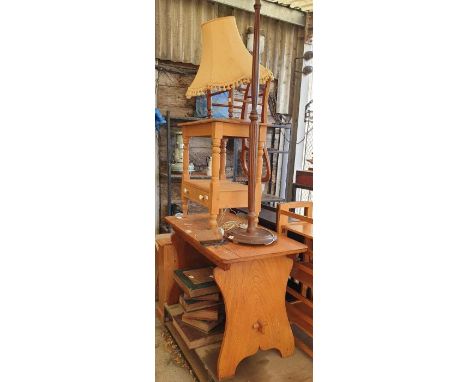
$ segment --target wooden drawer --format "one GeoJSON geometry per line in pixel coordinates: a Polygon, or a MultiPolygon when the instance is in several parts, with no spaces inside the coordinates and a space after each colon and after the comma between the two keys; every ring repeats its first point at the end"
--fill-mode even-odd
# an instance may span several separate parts
{"type": "Polygon", "coordinates": [[[182,191],[184,196],[189,199],[197,203],[209,208],[210,204],[210,198],[209,193],[205,190],[203,190],[192,185],[183,182],[182,187],[182,191]]]}

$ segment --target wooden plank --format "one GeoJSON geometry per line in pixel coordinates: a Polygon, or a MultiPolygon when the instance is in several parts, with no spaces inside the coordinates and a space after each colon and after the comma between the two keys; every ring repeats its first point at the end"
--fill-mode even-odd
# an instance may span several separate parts
{"type": "MultiPolygon", "coordinates": [[[[240,362],[236,370],[236,375],[228,382],[283,382],[287,381],[302,382],[312,382],[312,361],[303,352],[296,350],[291,357],[282,358],[276,350],[259,351],[255,355],[248,357],[240,362]]],[[[219,382],[216,376],[217,361],[220,350],[220,344],[212,344],[196,349],[195,352],[207,369],[210,376],[215,382],[219,382]]]]}
{"type": "Polygon", "coordinates": [[[178,300],[179,291],[173,280],[173,272],[178,266],[178,257],[170,237],[167,237],[159,238],[156,241],[158,245],[156,264],[157,264],[157,281],[158,297],[157,316],[163,323],[164,319],[164,304],[175,304],[178,300]]]}
{"type": "Polygon", "coordinates": [[[302,350],[305,354],[312,358],[313,357],[313,353],[312,349],[307,346],[303,341],[296,337],[295,336],[295,341],[296,347],[297,347],[302,350]]]}
{"type": "Polygon", "coordinates": [[[309,311],[308,314],[304,314],[304,312],[295,307],[300,305],[305,306],[301,303],[297,304],[286,303],[286,309],[288,314],[288,318],[290,322],[295,324],[311,337],[312,337],[313,333],[313,322],[312,315],[309,311]]]}
{"type": "Polygon", "coordinates": [[[313,309],[300,301],[297,301],[293,303],[287,303],[287,307],[292,311],[294,311],[294,314],[300,315],[303,317],[303,321],[312,327],[313,323],[313,309]]]}
{"type": "Polygon", "coordinates": [[[305,216],[300,215],[290,211],[281,211],[281,214],[284,215],[309,223],[313,223],[313,222],[312,218],[305,216]]]}
{"type": "Polygon", "coordinates": [[[313,238],[313,224],[305,222],[293,222],[284,226],[284,229],[288,231],[296,233],[304,237],[311,239],[313,238]]]}
{"type": "Polygon", "coordinates": [[[312,358],[313,356],[313,339],[302,330],[296,325],[293,323],[291,326],[295,338],[295,342],[296,346],[297,347],[303,351],[306,355],[312,358]]]}
{"type": "Polygon", "coordinates": [[[313,275],[310,273],[303,270],[311,271],[311,269],[306,267],[302,264],[297,262],[295,262],[293,266],[293,268],[291,272],[291,277],[296,280],[300,282],[305,286],[311,288],[312,288],[313,275]]]}
{"type": "Polygon", "coordinates": [[[203,364],[199,358],[196,354],[194,350],[190,350],[186,345],[171,322],[167,322],[166,325],[167,328],[170,333],[179,347],[190,366],[193,371],[200,382],[211,382],[209,375],[203,364]]]}
{"type": "MultiPolygon", "coordinates": [[[[301,253],[306,252],[308,247],[304,244],[298,242],[283,236],[279,236],[276,243],[266,246],[255,246],[236,244],[231,242],[218,246],[202,246],[194,236],[193,230],[202,229],[209,229],[209,214],[198,214],[196,215],[186,215],[180,218],[173,216],[166,216],[165,219],[183,239],[190,243],[193,247],[223,269],[228,269],[230,264],[238,262],[256,260],[301,253]]],[[[232,214],[226,214],[224,221],[231,219],[238,220],[239,218],[232,214]]]]}
{"type": "MultiPolygon", "coordinates": [[[[304,252],[308,249],[303,244],[285,237],[279,237],[276,243],[266,246],[252,246],[237,244],[229,242],[223,246],[223,249],[236,255],[238,258],[234,260],[227,261],[227,263],[231,263],[264,259],[280,256],[290,255],[304,252]]],[[[215,248],[208,247],[213,251],[215,256],[219,253],[219,248],[215,248]]]]}
{"type": "Polygon", "coordinates": [[[165,234],[159,234],[155,235],[155,239],[156,249],[163,245],[170,244],[171,240],[171,234],[169,233],[165,234]]]}
{"type": "Polygon", "coordinates": [[[287,293],[288,293],[298,299],[302,302],[308,306],[312,308],[313,306],[313,305],[312,301],[309,300],[296,291],[289,287],[287,287],[287,293]]]}
{"type": "Polygon", "coordinates": [[[313,267],[312,263],[306,262],[295,262],[294,267],[299,269],[308,274],[311,275],[313,274],[313,267]]]}
{"type": "Polygon", "coordinates": [[[290,324],[294,335],[294,339],[297,347],[300,349],[310,357],[314,356],[313,355],[312,348],[313,350],[313,338],[302,330],[301,328],[294,323],[290,324]]]}

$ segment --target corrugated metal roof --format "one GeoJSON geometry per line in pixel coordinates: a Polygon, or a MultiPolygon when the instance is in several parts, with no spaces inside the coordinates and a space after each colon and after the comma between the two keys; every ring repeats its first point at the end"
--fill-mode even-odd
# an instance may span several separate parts
{"type": "MultiPolygon", "coordinates": [[[[176,62],[190,63],[196,65],[200,64],[201,44],[201,23],[211,19],[230,15],[235,16],[238,28],[244,42],[247,38],[247,28],[254,25],[254,13],[203,0],[158,0],[156,6],[156,58],[176,62]]],[[[278,96],[277,103],[280,113],[289,113],[292,96],[291,88],[296,62],[295,58],[301,55],[303,48],[303,39],[299,37],[303,34],[303,28],[293,24],[267,17],[262,16],[261,27],[265,35],[265,48],[261,58],[261,63],[270,69],[278,81],[278,96]]]]}
{"type": "Polygon", "coordinates": [[[313,10],[313,0],[265,0],[267,1],[290,7],[291,8],[298,9],[304,12],[312,12],[313,10]]]}

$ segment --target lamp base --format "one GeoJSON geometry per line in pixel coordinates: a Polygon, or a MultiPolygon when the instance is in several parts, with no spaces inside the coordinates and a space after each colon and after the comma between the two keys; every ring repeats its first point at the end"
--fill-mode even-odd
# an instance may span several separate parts
{"type": "Polygon", "coordinates": [[[277,241],[277,235],[274,233],[264,228],[257,226],[253,232],[249,232],[244,228],[237,227],[230,231],[229,232],[229,239],[235,243],[254,245],[269,245],[277,241]]]}

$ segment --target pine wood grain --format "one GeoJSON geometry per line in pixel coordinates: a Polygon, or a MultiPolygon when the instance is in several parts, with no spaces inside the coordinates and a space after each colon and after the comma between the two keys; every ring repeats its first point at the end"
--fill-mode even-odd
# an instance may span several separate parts
{"type": "MultiPolygon", "coordinates": [[[[276,243],[266,246],[253,246],[237,244],[231,242],[218,246],[204,246],[200,244],[196,237],[195,230],[206,229],[210,227],[208,214],[198,214],[196,215],[186,215],[181,218],[177,218],[173,216],[168,216],[164,219],[171,225],[174,230],[173,239],[179,242],[185,242],[193,248],[193,250],[198,251],[220,268],[227,269],[234,263],[250,261],[303,253],[307,251],[307,246],[284,236],[280,236],[276,243]]],[[[226,214],[225,221],[230,219],[230,214],[226,214]]],[[[239,219],[235,215],[231,215],[233,220],[239,219]]]]}
{"type": "Polygon", "coordinates": [[[178,300],[178,288],[174,286],[174,282],[172,278],[172,273],[177,266],[177,256],[171,240],[170,238],[165,237],[157,240],[157,256],[158,280],[158,298],[157,315],[161,322],[164,322],[164,304],[175,304],[178,300]]]}
{"type": "MultiPolygon", "coordinates": [[[[181,218],[165,217],[167,221],[174,231],[172,238],[173,243],[178,243],[177,252],[185,257],[190,257],[194,250],[218,266],[214,271],[215,280],[222,293],[226,308],[226,327],[218,363],[218,376],[220,380],[234,375],[238,363],[244,358],[256,353],[258,349],[277,349],[284,358],[294,353],[294,339],[287,316],[285,302],[286,284],[293,262],[288,256],[306,252],[307,246],[286,237],[280,237],[275,244],[267,246],[255,246],[236,244],[231,242],[218,246],[202,246],[193,234],[199,229],[207,229],[209,225],[209,214],[187,215],[181,218]]],[[[234,220],[238,221],[239,217],[227,214],[222,221],[234,220]]]]}
{"type": "Polygon", "coordinates": [[[223,295],[226,312],[226,320],[225,331],[218,362],[218,379],[222,379],[234,376],[236,368],[240,361],[246,357],[254,354],[259,350],[278,349],[283,358],[292,355],[294,351],[294,340],[286,312],[284,298],[287,279],[292,267],[293,260],[283,256],[274,258],[232,264],[231,268],[226,271],[215,267],[214,275],[223,295]]]}

